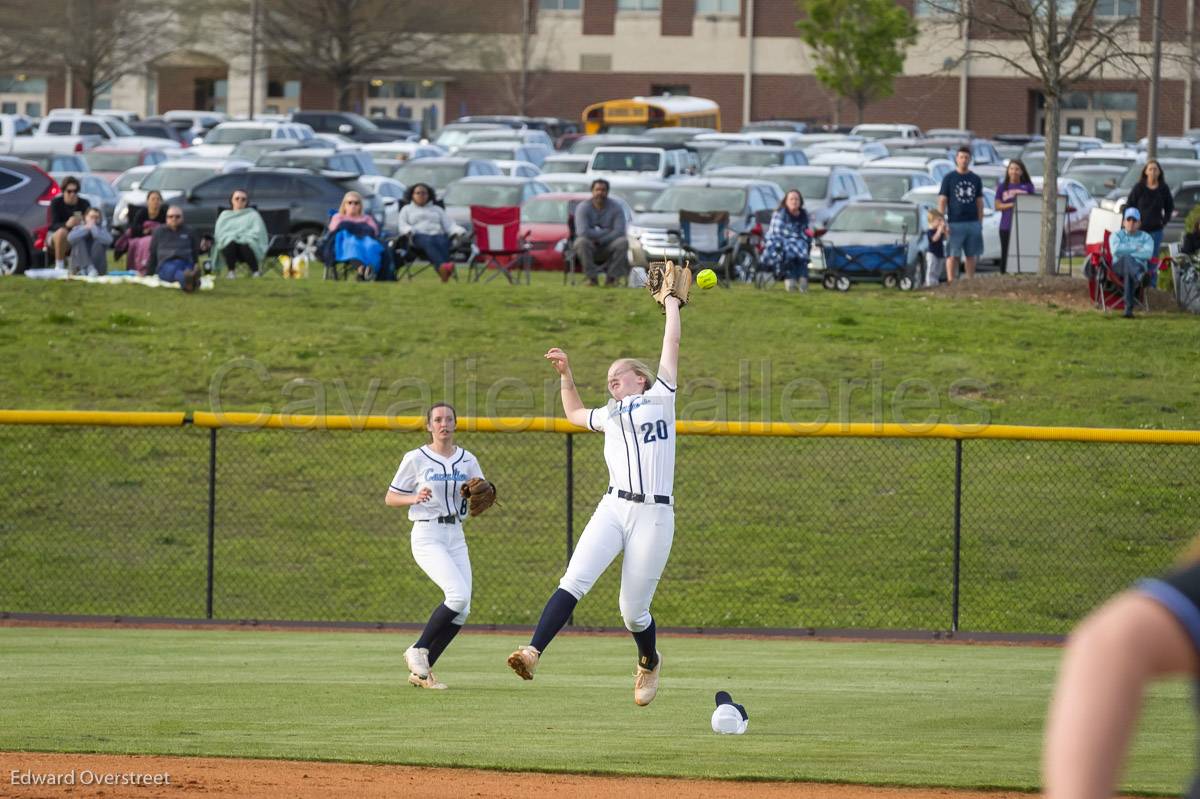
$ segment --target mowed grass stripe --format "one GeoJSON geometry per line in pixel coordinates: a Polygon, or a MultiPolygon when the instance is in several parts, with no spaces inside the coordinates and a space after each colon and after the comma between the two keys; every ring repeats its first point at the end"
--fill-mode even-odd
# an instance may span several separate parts
{"type": "MultiPolygon", "coordinates": [[[[524,683],[504,667],[504,658],[524,637],[463,633],[436,669],[450,691],[425,692],[408,687],[401,654],[410,637],[388,634],[2,628],[0,632],[0,672],[5,673],[5,701],[0,704],[0,749],[292,758],[510,769],[748,779],[827,780],[873,783],[1026,789],[1036,788],[1042,725],[1060,651],[1044,648],[687,638],[663,637],[664,689],[653,705],[639,709],[632,704],[633,645],[625,636],[562,636],[549,648],[534,682],[524,683]],[[744,737],[715,736],[708,728],[713,692],[728,689],[750,712],[750,730],[744,737]]],[[[1189,775],[1192,723],[1187,686],[1174,682],[1151,690],[1127,775],[1125,789],[1164,794],[1178,791],[1189,775]]]]}

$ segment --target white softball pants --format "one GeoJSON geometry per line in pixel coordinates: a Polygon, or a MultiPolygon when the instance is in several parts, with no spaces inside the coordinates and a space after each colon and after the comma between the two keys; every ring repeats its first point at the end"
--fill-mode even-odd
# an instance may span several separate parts
{"type": "Polygon", "coordinates": [[[559,587],[580,600],[618,555],[624,551],[619,602],[620,611],[626,628],[632,632],[639,632],[647,628],[651,622],[650,605],[669,556],[673,539],[674,513],[671,505],[643,504],[623,500],[613,495],[605,495],[582,533],[559,587]]]}
{"type": "Polygon", "coordinates": [[[411,548],[414,559],[420,567],[444,593],[444,605],[458,613],[452,623],[462,625],[469,614],[472,588],[472,574],[467,545],[461,523],[443,524],[433,521],[419,521],[414,523],[411,535],[411,548]]]}

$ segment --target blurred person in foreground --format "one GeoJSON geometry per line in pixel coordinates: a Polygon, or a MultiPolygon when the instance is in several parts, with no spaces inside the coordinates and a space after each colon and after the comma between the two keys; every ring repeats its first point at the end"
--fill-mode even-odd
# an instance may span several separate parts
{"type": "MultiPolygon", "coordinates": [[[[1108,799],[1116,789],[1147,685],[1155,680],[1175,677],[1200,679],[1200,538],[1196,539],[1176,567],[1161,578],[1143,580],[1106,603],[1083,620],[1069,636],[1047,722],[1043,755],[1043,786],[1046,799],[1108,799]]],[[[1195,777],[1186,799],[1200,799],[1200,776],[1195,777]]]]}

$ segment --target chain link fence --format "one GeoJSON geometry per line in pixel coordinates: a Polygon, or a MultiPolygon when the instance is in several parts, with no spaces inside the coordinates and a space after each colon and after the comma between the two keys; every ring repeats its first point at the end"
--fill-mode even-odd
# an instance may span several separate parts
{"type": "MultiPolygon", "coordinates": [[[[1163,570],[1194,534],[1200,447],[1171,444],[928,438],[684,435],[677,442],[675,545],[653,606],[660,627],[686,628],[950,630],[1050,634],[1066,632],[1090,607],[1140,576],[1163,570]]],[[[0,612],[346,622],[423,622],[442,596],[411,559],[407,513],[383,505],[388,484],[404,452],[426,441],[424,432],[104,426],[0,425],[0,612]]],[[[478,456],[486,474],[499,485],[500,505],[466,525],[474,574],[472,624],[533,625],[566,566],[567,555],[607,485],[600,435],[553,432],[492,433],[462,431],[458,440],[478,456]]],[[[616,563],[575,610],[574,625],[619,628],[616,563]]]]}

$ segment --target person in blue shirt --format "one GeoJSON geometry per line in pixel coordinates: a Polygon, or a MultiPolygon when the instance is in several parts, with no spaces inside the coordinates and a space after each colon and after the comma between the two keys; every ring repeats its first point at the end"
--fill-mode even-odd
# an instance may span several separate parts
{"type": "Polygon", "coordinates": [[[984,212],[983,186],[980,177],[969,169],[972,154],[970,148],[964,145],[958,149],[955,158],[956,170],[947,174],[943,179],[939,192],[939,210],[945,217],[950,231],[946,247],[947,282],[953,282],[956,277],[959,255],[963,256],[966,279],[975,275],[976,260],[983,252],[982,220],[984,212]]]}
{"type": "Polygon", "coordinates": [[[1140,213],[1137,208],[1127,207],[1124,212],[1122,228],[1110,236],[1109,243],[1113,261],[1113,270],[1124,278],[1124,316],[1132,319],[1137,289],[1149,270],[1149,260],[1154,252],[1154,240],[1151,235],[1140,230],[1140,213]]]}

